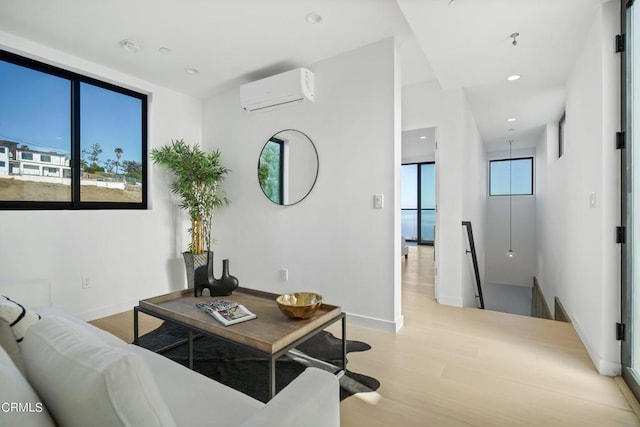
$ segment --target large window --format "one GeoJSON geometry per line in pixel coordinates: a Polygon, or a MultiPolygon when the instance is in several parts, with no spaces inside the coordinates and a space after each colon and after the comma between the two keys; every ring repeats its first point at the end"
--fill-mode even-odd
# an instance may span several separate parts
{"type": "Polygon", "coordinates": [[[489,175],[490,187],[490,196],[511,195],[533,195],[533,157],[526,158],[521,158],[494,160],[490,160],[490,171],[489,175]]]}
{"type": "Polygon", "coordinates": [[[436,213],[435,196],[435,163],[430,163],[402,164],[401,210],[402,208],[401,224],[402,236],[408,241],[414,241],[418,243],[433,244],[435,237],[435,217],[436,213]]]}
{"type": "Polygon", "coordinates": [[[0,169],[0,209],[6,209],[142,209],[146,208],[147,102],[146,95],[12,54],[0,50],[0,150],[7,155],[9,167],[5,174],[0,169]]]}

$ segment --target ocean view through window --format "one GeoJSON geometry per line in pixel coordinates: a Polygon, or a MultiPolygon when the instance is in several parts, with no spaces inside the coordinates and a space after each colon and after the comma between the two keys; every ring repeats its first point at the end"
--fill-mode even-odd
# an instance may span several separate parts
{"type": "Polygon", "coordinates": [[[130,90],[0,50],[0,163],[0,209],[146,209],[147,96],[130,90]]]}
{"type": "Polygon", "coordinates": [[[435,196],[435,162],[403,164],[401,171],[401,232],[406,241],[427,244],[433,244],[435,237],[435,217],[436,213],[435,196]]]}

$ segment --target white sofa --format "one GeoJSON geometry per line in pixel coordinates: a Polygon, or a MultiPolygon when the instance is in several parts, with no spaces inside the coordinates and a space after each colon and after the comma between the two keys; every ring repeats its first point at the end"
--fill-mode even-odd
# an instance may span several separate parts
{"type": "Polygon", "coordinates": [[[27,324],[26,330],[19,330],[0,319],[0,426],[136,426],[261,426],[339,426],[339,386],[336,377],[323,370],[308,368],[270,401],[265,404],[146,349],[129,344],[112,335],[49,305],[49,284],[40,280],[7,286],[0,283],[0,294],[33,309],[41,318],[26,316],[19,324],[27,324]],[[20,343],[16,343],[16,334],[24,336],[20,343]]]}

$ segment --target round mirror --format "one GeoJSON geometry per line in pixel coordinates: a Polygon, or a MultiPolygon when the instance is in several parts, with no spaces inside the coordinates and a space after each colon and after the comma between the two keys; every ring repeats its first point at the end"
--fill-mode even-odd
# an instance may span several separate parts
{"type": "Polygon", "coordinates": [[[258,165],[258,180],[264,194],[273,202],[280,205],[293,205],[304,199],[311,191],[315,183],[318,172],[318,156],[315,146],[308,136],[297,130],[288,129],[279,132],[272,136],[265,144],[261,152],[258,165]]]}

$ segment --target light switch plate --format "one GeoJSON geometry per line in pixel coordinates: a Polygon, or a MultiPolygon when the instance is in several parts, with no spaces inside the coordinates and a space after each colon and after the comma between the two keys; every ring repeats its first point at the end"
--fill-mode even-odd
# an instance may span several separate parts
{"type": "Polygon", "coordinates": [[[377,209],[382,209],[384,206],[384,195],[382,194],[375,194],[374,197],[374,208],[377,209]]]}

